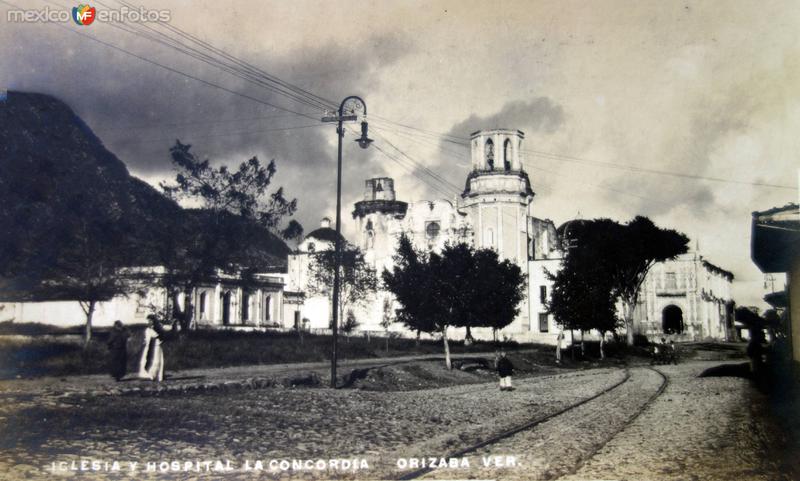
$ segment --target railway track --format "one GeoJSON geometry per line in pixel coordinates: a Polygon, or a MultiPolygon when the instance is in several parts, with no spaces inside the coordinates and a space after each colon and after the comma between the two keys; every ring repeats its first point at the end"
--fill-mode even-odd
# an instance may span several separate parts
{"type": "MultiPolygon", "coordinates": [[[[524,392],[525,388],[538,384],[546,380],[551,380],[567,378],[574,379],[587,376],[593,376],[602,373],[606,369],[592,369],[587,371],[575,372],[571,372],[556,374],[540,376],[518,377],[514,377],[515,390],[524,392]]],[[[473,387],[457,392],[445,394],[441,394],[441,398],[453,398],[462,396],[479,394],[487,392],[486,382],[482,382],[473,387]]],[[[630,372],[626,368],[625,373],[630,372]]]]}
{"type": "MultiPolygon", "coordinates": [[[[582,417],[601,417],[611,408],[618,407],[623,400],[627,400],[630,393],[642,394],[638,388],[654,381],[645,376],[643,381],[638,374],[643,370],[654,373],[660,380],[656,389],[639,404],[633,412],[629,412],[616,428],[611,432],[606,432],[601,441],[590,445],[581,452],[580,456],[556,468],[544,467],[536,479],[549,479],[574,472],[596,453],[606,442],[632,422],[658,398],[668,386],[668,379],[660,370],[650,367],[644,367],[637,371],[636,379],[632,379],[631,370],[626,368],[624,378],[597,393],[549,414],[540,416],[478,442],[453,451],[441,457],[446,458],[461,458],[468,455],[500,449],[504,453],[508,448],[517,449],[521,446],[528,449],[542,445],[547,437],[547,433],[536,433],[536,428],[558,420],[563,419],[568,429],[559,429],[556,434],[570,436],[579,434],[585,427],[586,422],[581,422],[582,417]]],[[[418,479],[437,470],[427,467],[404,473],[395,479],[402,480],[418,479]]],[[[487,472],[489,478],[500,478],[495,473],[487,472]]],[[[443,473],[451,477],[453,473],[443,473]]]]}

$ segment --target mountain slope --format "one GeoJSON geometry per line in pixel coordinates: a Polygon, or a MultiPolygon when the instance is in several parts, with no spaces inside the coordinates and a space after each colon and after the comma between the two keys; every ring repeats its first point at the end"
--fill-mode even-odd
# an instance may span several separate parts
{"type": "MultiPolygon", "coordinates": [[[[150,185],[130,175],[122,161],[109,151],[85,123],[64,103],[48,95],[10,91],[7,100],[0,102],[0,225],[5,233],[0,237],[0,278],[38,278],[48,275],[60,255],[74,245],[77,236],[88,233],[103,239],[106,232],[115,231],[116,237],[108,236],[109,242],[125,241],[118,245],[124,263],[128,265],[151,265],[159,263],[158,235],[170,223],[180,222],[197,216],[181,208],[150,185]]],[[[263,237],[262,250],[270,265],[285,265],[288,248],[283,241],[265,230],[252,226],[263,237]]]]}

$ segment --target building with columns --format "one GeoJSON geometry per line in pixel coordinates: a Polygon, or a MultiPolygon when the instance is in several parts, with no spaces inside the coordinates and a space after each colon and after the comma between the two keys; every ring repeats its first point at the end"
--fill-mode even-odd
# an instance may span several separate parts
{"type": "MultiPolygon", "coordinates": [[[[304,300],[302,293],[285,290],[287,274],[280,272],[257,273],[245,281],[239,276],[218,271],[208,277],[192,292],[188,292],[178,300],[182,309],[187,297],[191,296],[194,307],[192,327],[241,329],[266,328],[291,328],[297,320],[304,300]]],[[[159,285],[159,277],[165,274],[163,266],[143,266],[125,269],[125,274],[135,287],[130,295],[114,297],[98,303],[93,318],[93,325],[100,327],[109,326],[118,318],[127,324],[146,323],[146,315],[156,312],[164,312],[169,304],[167,290],[159,285]]],[[[85,322],[85,314],[78,301],[50,297],[44,298],[0,298],[0,321],[11,321],[19,323],[33,322],[64,326],[79,325],[85,322]]]]}

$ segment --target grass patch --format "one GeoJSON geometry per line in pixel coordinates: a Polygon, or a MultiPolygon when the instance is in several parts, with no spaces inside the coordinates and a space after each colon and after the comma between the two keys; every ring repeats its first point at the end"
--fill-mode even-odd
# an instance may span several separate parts
{"type": "MultiPolygon", "coordinates": [[[[330,358],[332,341],[331,336],[305,334],[302,339],[294,332],[256,332],[197,330],[180,339],[170,340],[164,344],[166,370],[171,371],[198,368],[209,368],[251,365],[326,361],[330,358]]],[[[108,328],[95,331],[88,348],[84,351],[81,338],[71,332],[52,333],[36,326],[24,327],[20,331],[38,334],[0,338],[0,378],[79,375],[107,373],[108,353],[106,346],[108,328]]],[[[417,343],[412,339],[390,339],[386,350],[386,339],[374,337],[369,340],[362,336],[340,337],[339,356],[340,360],[388,357],[422,354],[444,355],[441,342],[428,340],[417,343]]],[[[131,337],[128,344],[128,372],[135,372],[138,368],[143,336],[143,326],[131,328],[131,337]]],[[[476,342],[468,346],[451,341],[452,354],[491,351],[497,347],[489,342],[476,342]]],[[[502,346],[508,350],[532,347],[509,342],[502,346]]]]}

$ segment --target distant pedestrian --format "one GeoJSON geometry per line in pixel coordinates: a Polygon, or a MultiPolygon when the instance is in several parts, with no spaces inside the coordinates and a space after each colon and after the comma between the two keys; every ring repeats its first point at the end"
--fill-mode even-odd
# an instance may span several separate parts
{"type": "Polygon", "coordinates": [[[127,342],[129,335],[128,331],[120,320],[116,320],[110,333],[107,344],[109,351],[109,368],[111,376],[118,382],[125,376],[127,368],[127,342]]]}
{"type": "Polygon", "coordinates": [[[669,360],[672,364],[677,365],[677,351],[676,346],[674,342],[674,340],[670,340],[669,345],[669,360]]]}
{"type": "Polygon", "coordinates": [[[747,347],[746,352],[750,360],[751,368],[751,372],[753,379],[760,380],[760,377],[763,373],[765,349],[763,344],[765,340],[762,328],[750,328],[750,340],[747,347]]]}
{"type": "Polygon", "coordinates": [[[144,332],[144,342],[139,369],[139,378],[148,379],[159,382],[163,381],[164,361],[163,351],[161,345],[164,339],[164,331],[156,316],[151,314],[147,316],[148,324],[144,332]]]}
{"type": "Polygon", "coordinates": [[[556,359],[556,364],[560,364],[561,363],[562,353],[562,342],[564,338],[564,335],[563,330],[559,330],[558,336],[557,336],[556,359]]]}
{"type": "Polygon", "coordinates": [[[504,351],[500,351],[496,366],[498,374],[500,378],[500,391],[510,391],[514,390],[511,379],[514,369],[514,367],[510,360],[506,357],[506,353],[504,351]]]}

